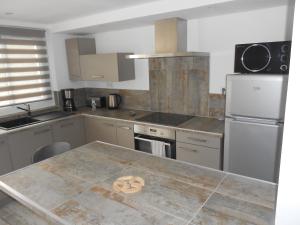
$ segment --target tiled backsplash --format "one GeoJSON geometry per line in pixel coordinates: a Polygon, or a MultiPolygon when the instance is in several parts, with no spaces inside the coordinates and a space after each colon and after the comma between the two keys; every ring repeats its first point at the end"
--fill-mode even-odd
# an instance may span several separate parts
{"type": "MultiPolygon", "coordinates": [[[[86,106],[86,99],[90,96],[106,96],[112,93],[118,94],[122,96],[121,108],[173,113],[220,118],[224,117],[225,105],[225,96],[221,94],[209,94],[209,57],[181,57],[179,58],[161,58],[149,59],[149,70],[150,90],[132,90],[114,89],[92,88],[87,88],[75,89],[75,103],[77,107],[86,106]]],[[[61,97],[59,92],[55,92],[55,98],[60,106],[61,104],[61,97]]]]}
{"type": "Polygon", "coordinates": [[[151,109],[154,111],[182,114],[204,116],[208,116],[209,112],[208,108],[209,94],[209,56],[205,57],[185,57],[163,58],[159,58],[149,59],[149,72],[151,104],[151,109]]]}
{"type": "MultiPolygon", "coordinates": [[[[87,97],[92,96],[106,96],[109,94],[114,93],[121,94],[122,98],[121,108],[133,109],[140,110],[157,111],[151,108],[151,104],[150,91],[138,90],[123,90],[113,89],[91,88],[86,88],[84,89],[75,89],[75,103],[77,107],[85,106],[87,97]]],[[[224,117],[225,107],[225,96],[221,94],[209,94],[208,107],[209,117],[219,118],[224,117]]],[[[55,92],[55,97],[57,105],[62,106],[61,100],[57,100],[61,98],[60,92],[55,92]]]]}

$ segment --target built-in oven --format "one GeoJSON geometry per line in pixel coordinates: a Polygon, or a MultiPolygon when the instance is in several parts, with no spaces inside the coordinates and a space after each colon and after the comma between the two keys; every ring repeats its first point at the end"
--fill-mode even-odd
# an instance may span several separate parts
{"type": "Polygon", "coordinates": [[[176,147],[175,134],[175,130],[166,128],[162,128],[153,126],[136,124],[135,123],[134,127],[135,149],[139,151],[145,152],[151,154],[162,157],[166,157],[174,159],[176,159],[176,147]]]}

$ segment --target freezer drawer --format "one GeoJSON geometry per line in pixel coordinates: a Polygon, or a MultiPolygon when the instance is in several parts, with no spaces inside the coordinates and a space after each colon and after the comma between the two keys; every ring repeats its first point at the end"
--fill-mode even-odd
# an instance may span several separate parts
{"type": "Polygon", "coordinates": [[[232,116],[236,115],[240,116],[260,118],[280,120],[284,120],[284,114],[286,97],[288,76],[282,75],[227,75],[227,82],[226,105],[226,116],[232,116]]]}
{"type": "Polygon", "coordinates": [[[229,118],[225,120],[225,135],[224,158],[224,170],[226,171],[273,182],[277,182],[279,160],[279,156],[281,149],[281,142],[283,129],[283,125],[274,125],[254,123],[249,122],[237,121],[229,118]]]}

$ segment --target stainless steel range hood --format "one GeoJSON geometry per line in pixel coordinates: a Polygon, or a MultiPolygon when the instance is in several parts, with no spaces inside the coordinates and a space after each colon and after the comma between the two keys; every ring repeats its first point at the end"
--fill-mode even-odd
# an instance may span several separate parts
{"type": "Polygon", "coordinates": [[[130,59],[144,59],[153,58],[174,57],[182,57],[205,56],[209,56],[209,53],[203,52],[187,52],[187,24],[186,20],[179,18],[169,18],[171,19],[166,19],[155,22],[155,53],[149,54],[139,54],[127,55],[126,57],[130,59]]]}

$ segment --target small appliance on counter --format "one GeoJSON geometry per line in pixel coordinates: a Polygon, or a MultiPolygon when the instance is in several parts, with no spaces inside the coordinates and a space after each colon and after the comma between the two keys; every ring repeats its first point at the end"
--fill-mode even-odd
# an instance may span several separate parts
{"type": "Polygon", "coordinates": [[[104,96],[90,96],[87,100],[87,106],[89,107],[93,107],[93,106],[97,108],[106,108],[107,104],[106,106],[106,97],[104,96]]]}
{"type": "Polygon", "coordinates": [[[289,66],[291,45],[291,41],[281,41],[279,42],[265,42],[261,43],[241,44],[236,45],[235,50],[235,59],[234,72],[237,73],[247,74],[251,73],[270,74],[289,74],[289,66]]]}
{"type": "Polygon", "coordinates": [[[69,112],[75,111],[77,110],[75,105],[74,98],[74,89],[62,89],[61,92],[63,103],[63,110],[69,112]]]}
{"type": "Polygon", "coordinates": [[[109,94],[108,97],[108,109],[118,109],[118,108],[121,103],[122,99],[120,95],[116,94],[109,94]]]}

